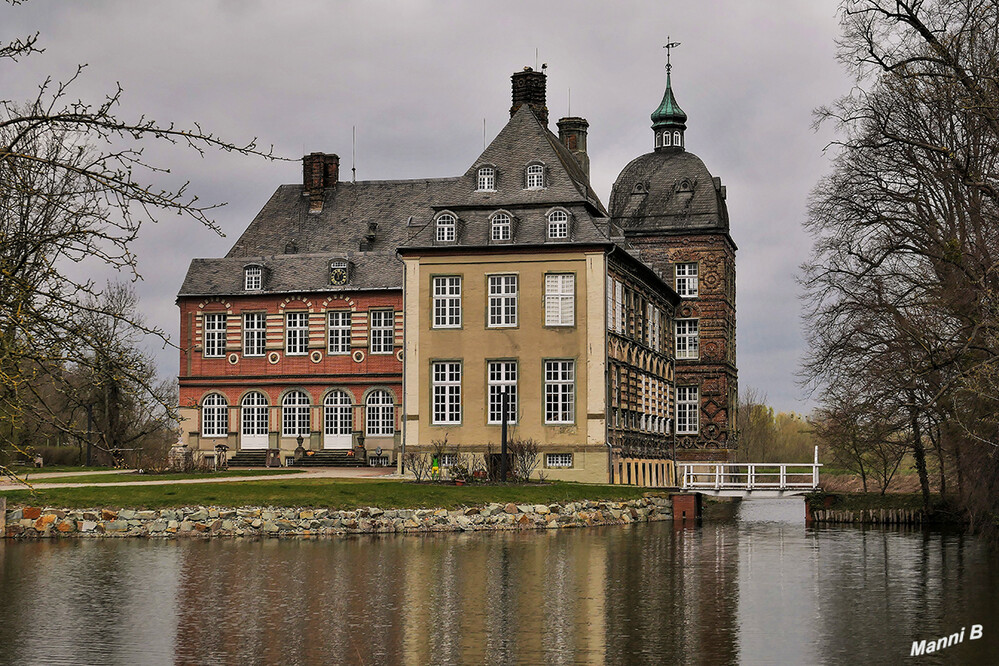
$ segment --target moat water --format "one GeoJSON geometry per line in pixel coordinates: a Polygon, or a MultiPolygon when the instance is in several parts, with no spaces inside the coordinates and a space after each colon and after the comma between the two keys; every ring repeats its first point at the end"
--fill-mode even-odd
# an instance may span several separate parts
{"type": "Polygon", "coordinates": [[[836,527],[805,528],[800,500],[744,502],[733,519],[678,530],[670,523],[534,532],[363,537],[319,540],[244,540],[182,541],[74,539],[26,542],[0,541],[0,664],[577,664],[668,664],[677,663],[814,664],[899,663],[909,659],[913,641],[935,640],[967,628],[963,642],[917,660],[921,663],[999,664],[999,560],[979,539],[954,531],[836,527]],[[972,625],[981,625],[982,638],[970,640],[972,625]]]}

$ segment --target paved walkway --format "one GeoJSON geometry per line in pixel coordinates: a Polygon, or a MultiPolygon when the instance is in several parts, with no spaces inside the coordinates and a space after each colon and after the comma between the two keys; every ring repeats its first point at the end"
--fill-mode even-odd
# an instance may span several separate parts
{"type": "MultiPolygon", "coordinates": [[[[205,478],[177,479],[88,483],[84,481],[87,475],[112,473],[129,474],[134,470],[108,470],[104,472],[69,472],[32,475],[27,476],[34,489],[95,487],[143,486],[202,483],[234,483],[250,481],[291,479],[352,478],[399,478],[395,473],[395,468],[354,467],[356,468],[312,468],[292,474],[223,477],[213,478],[207,475],[205,478]],[[81,476],[81,483],[44,483],[43,478],[64,478],[81,476]]],[[[0,480],[0,491],[24,489],[24,486],[5,478],[0,480]]],[[[154,479],[156,475],[147,475],[143,479],[154,479]]]]}

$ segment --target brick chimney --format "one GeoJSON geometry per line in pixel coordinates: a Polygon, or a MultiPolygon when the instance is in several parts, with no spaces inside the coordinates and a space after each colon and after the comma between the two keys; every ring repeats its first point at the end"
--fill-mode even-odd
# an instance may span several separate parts
{"type": "Polygon", "coordinates": [[[303,157],[303,194],[309,195],[310,203],[310,213],[322,212],[324,196],[324,189],[334,187],[338,181],[339,155],[314,152],[303,157]]]}
{"type": "Polygon", "coordinates": [[[588,122],[582,117],[564,117],[558,120],[557,125],[559,132],[559,140],[573,155],[585,173],[588,181],[590,172],[587,150],[587,134],[588,122]]]}
{"type": "Polygon", "coordinates": [[[512,75],[512,98],[513,102],[510,112],[512,117],[521,106],[527,102],[538,118],[546,128],[548,124],[548,109],[546,105],[546,73],[534,71],[531,67],[525,67],[523,71],[517,72],[512,75]]]}

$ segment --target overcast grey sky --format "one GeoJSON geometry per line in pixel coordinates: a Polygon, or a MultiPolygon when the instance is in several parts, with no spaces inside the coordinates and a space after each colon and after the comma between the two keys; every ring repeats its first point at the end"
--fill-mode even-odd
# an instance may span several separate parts
{"type": "MultiPolygon", "coordinates": [[[[571,112],[590,121],[588,142],[593,186],[606,205],[615,176],[633,158],[653,148],[649,116],[661,100],[665,79],[663,46],[668,36],[682,44],[673,54],[674,93],[689,118],[686,144],[727,187],[732,236],[737,244],[738,358],[741,388],[756,387],[780,410],[808,410],[794,377],[803,349],[795,275],[811,244],[801,227],[810,190],[830,166],[823,150],[831,131],[812,132],[812,110],[847,92],[851,82],[835,60],[836,0],[569,1],[441,2],[267,2],[247,0],[144,2],[109,0],[80,3],[34,0],[18,7],[0,5],[0,40],[39,30],[45,53],[1,66],[4,97],[28,100],[46,75],[64,81],[79,62],[90,65],[75,87],[73,96],[98,103],[119,81],[125,89],[121,116],[148,115],[183,125],[195,122],[238,143],[256,136],[283,156],[296,159],[314,150],[341,154],[343,177],[349,178],[352,126],[357,126],[357,180],[451,176],[463,173],[482,150],[483,119],[490,141],[508,119],[511,74],[526,65],[548,63],[548,104],[552,121],[571,112]]],[[[144,229],[137,246],[143,280],[137,287],[147,319],[175,337],[179,320],[174,299],[192,257],[222,256],[279,184],[300,181],[301,164],[219,154],[205,156],[149,145],[149,158],[173,168],[165,183],[187,180],[202,200],[229,202],[215,215],[227,238],[171,215],[144,229]]],[[[177,374],[177,351],[156,349],[158,368],[164,377],[177,374]]]]}

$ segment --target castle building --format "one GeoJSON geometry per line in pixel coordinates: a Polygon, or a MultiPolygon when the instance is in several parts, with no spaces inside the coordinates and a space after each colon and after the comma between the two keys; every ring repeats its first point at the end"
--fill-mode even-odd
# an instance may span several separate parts
{"type": "Polygon", "coordinates": [[[180,398],[186,444],[206,456],[225,443],[242,464],[262,464],[267,453],[285,463],[353,461],[400,465],[405,452],[427,451],[443,440],[485,460],[499,452],[504,400],[510,437],[538,444],[541,473],[550,479],[666,485],[673,480],[677,455],[724,457],[734,441],[734,245],[729,237],[723,187],[682,144],[686,117],[675,102],[669,78],[663,103],[653,116],[656,150],[629,163],[615,184],[608,212],[590,186],[586,120],[574,116],[557,121],[558,137],[549,130],[545,74],[527,68],[513,75],[513,102],[508,123],[462,176],[436,179],[341,182],[338,156],[314,152],[303,159],[303,183],[280,186],[224,258],[193,260],[177,299],[181,314],[180,398]]]}

